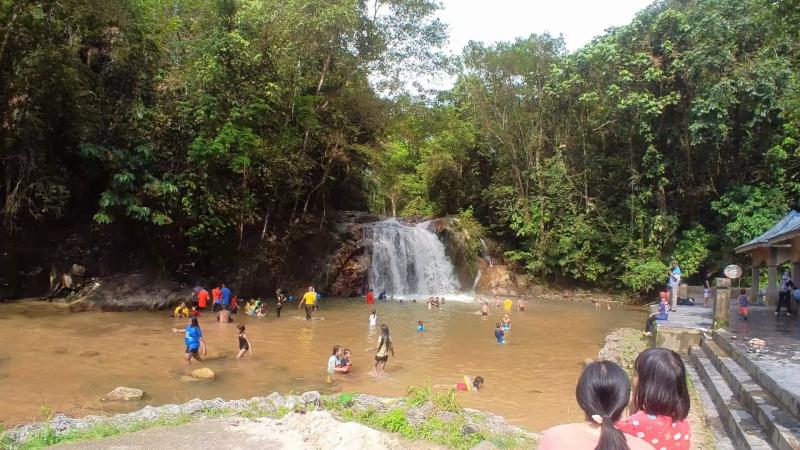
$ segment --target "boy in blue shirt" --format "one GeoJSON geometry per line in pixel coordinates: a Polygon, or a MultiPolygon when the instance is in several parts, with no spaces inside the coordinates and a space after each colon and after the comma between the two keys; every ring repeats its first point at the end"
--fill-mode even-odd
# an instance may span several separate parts
{"type": "Polygon", "coordinates": [[[501,326],[501,323],[497,322],[496,325],[495,333],[494,333],[498,343],[503,344],[505,344],[504,332],[501,326]]]}

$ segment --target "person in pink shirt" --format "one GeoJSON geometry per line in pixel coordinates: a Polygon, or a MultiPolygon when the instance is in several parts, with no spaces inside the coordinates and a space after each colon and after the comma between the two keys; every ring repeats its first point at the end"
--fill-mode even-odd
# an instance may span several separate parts
{"type": "Polygon", "coordinates": [[[576,390],[577,402],[586,415],[586,421],[556,426],[544,431],[539,444],[539,450],[654,450],[651,445],[636,437],[624,434],[613,425],[620,419],[630,400],[631,387],[626,373],[621,367],[611,361],[597,361],[587,365],[580,376],[576,390]]]}
{"type": "Polygon", "coordinates": [[[638,437],[653,445],[657,450],[666,450],[691,449],[691,429],[687,418],[690,407],[690,400],[686,378],[686,369],[679,355],[674,351],[662,348],[651,348],[640,353],[635,362],[635,367],[633,404],[637,411],[627,420],[617,424],[617,428],[630,435],[638,437]]]}

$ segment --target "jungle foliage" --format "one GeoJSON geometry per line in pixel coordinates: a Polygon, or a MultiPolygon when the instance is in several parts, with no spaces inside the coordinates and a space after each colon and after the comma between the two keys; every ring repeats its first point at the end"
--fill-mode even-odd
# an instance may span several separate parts
{"type": "Polygon", "coordinates": [[[392,216],[469,215],[507,248],[506,258],[534,275],[645,291],[664,279],[669,258],[680,258],[688,275],[730,259],[731,248],[763,230],[800,200],[800,5],[786,0],[661,0],[640,12],[630,24],[610,30],[572,54],[560,38],[540,34],[501,43],[470,43],[456,61],[446,61],[439,50],[447,37],[434,0],[91,0],[0,0],[0,118],[2,225],[7,237],[35,233],[59,223],[83,223],[141,241],[155,258],[167,265],[210,257],[230,260],[251,241],[274,240],[312,222],[322,224],[330,209],[368,209],[392,216]],[[457,78],[454,88],[428,97],[404,93],[418,75],[442,69],[446,62],[457,78]]]}

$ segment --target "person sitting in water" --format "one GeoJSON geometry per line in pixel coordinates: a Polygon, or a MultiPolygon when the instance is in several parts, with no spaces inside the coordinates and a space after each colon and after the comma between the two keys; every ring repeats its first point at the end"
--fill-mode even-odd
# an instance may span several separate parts
{"type": "Polygon", "coordinates": [[[188,318],[190,315],[190,311],[186,304],[186,302],[182,302],[175,308],[174,312],[173,317],[178,318],[188,318]]]}
{"type": "Polygon", "coordinates": [[[417,331],[421,332],[424,331],[425,331],[424,324],[422,320],[419,320],[418,322],[417,331]]]}
{"type": "Polygon", "coordinates": [[[499,323],[496,323],[495,335],[497,342],[501,344],[505,344],[506,343],[504,335],[506,335],[505,334],[502,328],[501,323],[497,322],[499,323]]]}
{"type": "Polygon", "coordinates": [[[510,331],[511,325],[511,320],[509,314],[505,313],[503,319],[502,318],[503,326],[503,330],[506,332],[510,331]]]}
{"type": "Polygon", "coordinates": [[[387,298],[386,293],[387,292],[383,291],[378,295],[378,300],[386,300],[387,298]]]}
{"type": "Polygon", "coordinates": [[[344,348],[342,351],[341,358],[338,359],[335,368],[337,372],[344,373],[349,373],[352,368],[352,364],[351,360],[352,356],[352,353],[350,349],[344,348]]]}
{"type": "Polygon", "coordinates": [[[256,312],[256,316],[259,317],[266,317],[268,313],[268,303],[266,302],[262,302],[256,312]]]}
{"type": "Polygon", "coordinates": [[[457,383],[453,385],[434,385],[434,388],[451,388],[457,391],[479,391],[480,387],[484,384],[484,379],[480,376],[476,376],[474,380],[470,380],[469,376],[464,376],[464,383],[457,383]]]}
{"type": "Polygon", "coordinates": [[[250,315],[252,315],[256,308],[256,303],[255,299],[252,298],[246,302],[244,309],[245,314],[250,315]]]}
{"type": "Polygon", "coordinates": [[[431,306],[434,307],[439,308],[440,306],[439,298],[435,296],[431,302],[431,306]]]}
{"type": "Polygon", "coordinates": [[[228,323],[233,322],[233,318],[231,317],[231,313],[229,309],[227,307],[223,307],[217,314],[217,320],[221,323],[228,323]]]}
{"type": "Polygon", "coordinates": [[[193,306],[191,312],[191,316],[194,317],[198,317],[202,314],[197,306],[193,306]]]}

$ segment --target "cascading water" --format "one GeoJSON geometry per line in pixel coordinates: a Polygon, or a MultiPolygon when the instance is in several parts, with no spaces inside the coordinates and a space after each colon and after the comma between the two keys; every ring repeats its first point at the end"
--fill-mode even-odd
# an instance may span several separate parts
{"type": "Polygon", "coordinates": [[[366,226],[364,230],[367,243],[371,249],[371,265],[369,271],[369,285],[376,293],[385,292],[387,296],[404,297],[424,297],[438,295],[452,295],[458,293],[460,288],[453,266],[446,254],[444,245],[434,233],[429,230],[429,221],[412,226],[405,225],[392,218],[366,226]]]}

